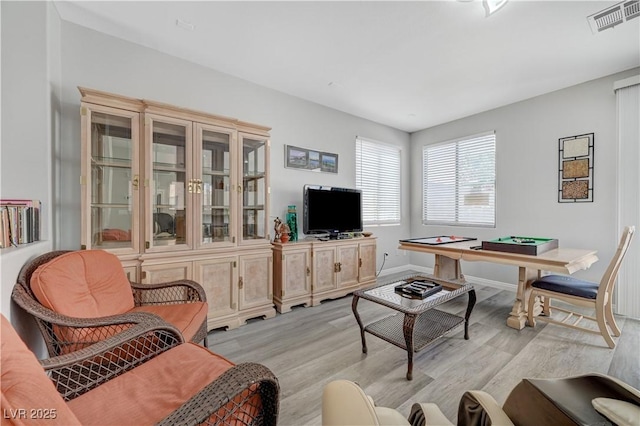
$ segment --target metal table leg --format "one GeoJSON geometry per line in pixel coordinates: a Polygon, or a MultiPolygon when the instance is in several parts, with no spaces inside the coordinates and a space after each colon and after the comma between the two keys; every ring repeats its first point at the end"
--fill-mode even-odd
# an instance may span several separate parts
{"type": "Polygon", "coordinates": [[[404,318],[403,327],[403,331],[407,350],[408,356],[408,367],[406,376],[407,380],[412,380],[413,359],[414,351],[414,342],[413,335],[415,322],[417,318],[417,315],[411,314],[405,314],[404,318]]]}
{"type": "Polygon", "coordinates": [[[367,349],[365,337],[365,331],[364,326],[357,310],[357,305],[360,297],[354,294],[353,296],[352,305],[352,310],[354,314],[356,320],[359,326],[360,330],[362,345],[362,352],[366,354],[368,350],[367,349]]]}
{"type": "Polygon", "coordinates": [[[464,336],[465,340],[469,340],[468,328],[469,322],[469,318],[473,308],[476,302],[476,298],[475,289],[473,289],[469,291],[468,296],[468,304],[465,316],[465,323],[464,330],[465,328],[464,336]]]}

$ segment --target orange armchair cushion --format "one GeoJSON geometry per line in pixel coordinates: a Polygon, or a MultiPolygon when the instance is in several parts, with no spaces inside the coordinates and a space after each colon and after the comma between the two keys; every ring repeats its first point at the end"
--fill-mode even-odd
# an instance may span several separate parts
{"type": "Polygon", "coordinates": [[[114,255],[101,250],[87,250],[70,252],[57,257],[37,268],[31,278],[31,288],[39,302],[47,308],[64,315],[80,318],[94,318],[125,313],[134,307],[134,302],[131,286],[126,276],[119,259],[114,255]]]}
{"type": "Polygon", "coordinates": [[[80,425],[81,423],[65,403],[52,382],[47,376],[35,356],[25,345],[5,317],[1,315],[1,377],[0,381],[1,391],[2,425],[51,425],[55,424],[66,425],[80,425]]]}
{"type": "Polygon", "coordinates": [[[165,321],[177,327],[186,341],[191,341],[207,317],[208,305],[206,302],[195,302],[191,303],[187,303],[163,305],[146,305],[133,308],[132,312],[147,312],[155,314],[159,316],[165,321]]]}
{"type": "Polygon", "coordinates": [[[185,343],[168,351],[124,374],[67,403],[83,425],[99,425],[154,424],[169,415],[234,364],[223,357],[212,353],[201,346],[191,343],[185,343]]]}

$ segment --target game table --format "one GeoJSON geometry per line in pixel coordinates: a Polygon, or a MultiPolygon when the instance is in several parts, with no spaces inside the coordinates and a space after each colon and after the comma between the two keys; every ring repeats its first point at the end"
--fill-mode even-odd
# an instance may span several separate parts
{"type": "Polygon", "coordinates": [[[487,241],[482,241],[481,249],[533,255],[538,255],[550,250],[555,249],[559,247],[559,243],[557,239],[530,237],[524,237],[511,236],[507,237],[503,237],[487,241]]]}
{"type": "MultiPolygon", "coordinates": [[[[433,276],[446,280],[456,280],[462,283],[466,282],[461,268],[460,261],[482,261],[514,266],[518,266],[518,275],[516,299],[507,321],[507,326],[520,330],[526,325],[527,317],[528,298],[531,291],[531,282],[540,277],[543,271],[570,275],[579,270],[587,269],[598,260],[595,250],[558,247],[536,255],[482,249],[482,243],[475,238],[455,237],[454,238],[441,236],[403,240],[399,241],[399,249],[424,253],[435,254],[435,259],[433,276]]],[[[539,315],[542,310],[541,304],[537,301],[534,306],[534,315],[539,315]]]]}

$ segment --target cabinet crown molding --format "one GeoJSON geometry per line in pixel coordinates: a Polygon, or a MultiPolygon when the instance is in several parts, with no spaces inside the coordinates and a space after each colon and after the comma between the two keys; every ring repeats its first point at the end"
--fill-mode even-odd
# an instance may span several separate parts
{"type": "Polygon", "coordinates": [[[238,131],[267,136],[272,127],[238,120],[240,119],[210,113],[177,106],[153,100],[134,98],[89,88],[79,86],[78,89],[81,95],[81,102],[91,103],[114,107],[142,113],[147,112],[162,115],[168,115],[172,117],[178,117],[199,122],[233,128],[238,131]]]}

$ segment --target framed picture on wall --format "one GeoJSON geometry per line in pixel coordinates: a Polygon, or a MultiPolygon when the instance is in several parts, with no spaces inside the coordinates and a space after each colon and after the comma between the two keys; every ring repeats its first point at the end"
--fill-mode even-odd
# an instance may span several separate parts
{"type": "Polygon", "coordinates": [[[285,163],[286,167],[293,168],[307,169],[309,165],[309,152],[305,149],[287,145],[285,147],[285,163]]]}
{"type": "Polygon", "coordinates": [[[285,167],[290,168],[321,172],[338,173],[338,154],[323,152],[289,145],[285,145],[285,167]]]}
{"type": "Polygon", "coordinates": [[[321,153],[321,171],[325,172],[336,173],[338,172],[338,155],[336,154],[325,153],[321,153]]]}

